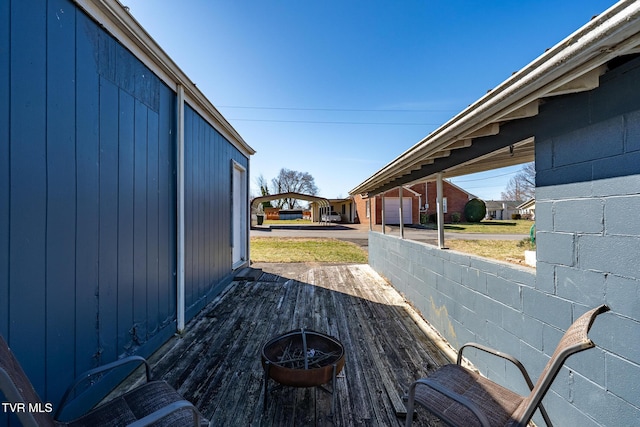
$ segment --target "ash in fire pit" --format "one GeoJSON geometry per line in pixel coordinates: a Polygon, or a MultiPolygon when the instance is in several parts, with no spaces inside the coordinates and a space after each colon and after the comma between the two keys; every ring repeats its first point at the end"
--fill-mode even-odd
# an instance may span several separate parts
{"type": "MultiPolygon", "coordinates": [[[[338,340],[325,334],[302,328],[285,333],[269,340],[262,348],[262,364],[265,371],[264,384],[264,404],[266,409],[268,382],[270,378],[282,385],[297,387],[307,387],[320,386],[331,381],[333,391],[336,376],[344,366],[344,348],[338,340]]],[[[335,405],[335,394],[331,391],[333,395],[332,410],[335,405]]]]}
{"type": "Polygon", "coordinates": [[[328,353],[312,348],[308,349],[305,353],[304,349],[299,348],[291,349],[291,343],[288,344],[282,355],[278,357],[278,365],[292,369],[299,369],[320,368],[329,365],[333,361],[337,360],[339,355],[339,351],[333,351],[328,353]]]}

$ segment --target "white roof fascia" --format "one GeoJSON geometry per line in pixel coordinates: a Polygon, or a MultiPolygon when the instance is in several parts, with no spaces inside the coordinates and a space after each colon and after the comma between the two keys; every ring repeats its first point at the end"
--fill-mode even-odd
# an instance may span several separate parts
{"type": "Polygon", "coordinates": [[[128,11],[125,7],[116,0],[72,0],[84,11],[129,50],[164,82],[169,87],[176,93],[178,84],[184,87],[186,102],[211,125],[247,157],[255,154],[255,150],[246,143],[242,137],[206,97],[128,11]]]}

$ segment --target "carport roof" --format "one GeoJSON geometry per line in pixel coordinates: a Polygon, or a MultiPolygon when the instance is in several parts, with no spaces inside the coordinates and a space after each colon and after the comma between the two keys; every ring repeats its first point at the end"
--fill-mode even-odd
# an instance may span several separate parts
{"type": "Polygon", "coordinates": [[[254,198],[251,202],[251,206],[254,207],[261,203],[273,200],[289,198],[298,199],[313,202],[317,202],[320,207],[329,207],[330,205],[329,200],[325,198],[317,196],[306,194],[294,192],[288,192],[272,195],[261,196],[254,198]]]}
{"type": "Polygon", "coordinates": [[[506,125],[517,120],[537,116],[539,106],[548,97],[591,90],[598,87],[601,74],[607,73],[607,63],[620,56],[640,53],[640,3],[633,0],[623,0],[611,7],[529,64],[491,91],[403,153],[349,192],[351,195],[360,194],[374,195],[402,185],[421,180],[435,179],[438,173],[451,177],[534,161],[534,129],[524,129],[506,125]]]}

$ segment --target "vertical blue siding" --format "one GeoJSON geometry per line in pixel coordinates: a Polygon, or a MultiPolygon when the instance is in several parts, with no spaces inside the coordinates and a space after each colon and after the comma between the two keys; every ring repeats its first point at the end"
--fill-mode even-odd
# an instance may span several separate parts
{"type": "Polygon", "coordinates": [[[187,106],[185,114],[185,204],[185,282],[188,313],[193,313],[207,301],[216,290],[216,286],[231,274],[232,257],[231,214],[232,201],[231,194],[232,159],[248,169],[248,159],[234,147],[230,143],[191,108],[187,106]]]}
{"type": "Polygon", "coordinates": [[[99,281],[100,297],[98,309],[100,314],[99,321],[99,345],[102,360],[115,360],[120,352],[114,337],[118,336],[117,312],[112,309],[118,306],[118,208],[118,196],[119,184],[117,179],[119,172],[118,121],[119,101],[118,88],[106,79],[102,78],[100,82],[100,113],[99,121],[100,137],[100,176],[99,191],[101,200],[99,218],[100,229],[99,254],[99,281]]]}
{"type": "MultiPolygon", "coordinates": [[[[68,0],[0,1],[0,199],[0,332],[8,341],[41,397],[48,402],[58,402],[66,386],[81,372],[131,353],[150,354],[175,331],[176,309],[176,94],[110,35],[68,0]]],[[[248,168],[248,159],[191,108],[186,107],[186,243],[187,321],[226,283],[231,274],[231,158],[248,168]]],[[[90,405],[106,391],[106,384],[85,402],[90,405]]],[[[5,425],[8,417],[0,416],[0,425],[5,425]]]]}
{"type": "Polygon", "coordinates": [[[46,292],[46,353],[59,354],[59,358],[46,358],[46,369],[47,395],[60,396],[74,376],[74,345],[75,319],[74,312],[66,308],[65,299],[75,294],[76,248],[76,214],[68,209],[76,203],[76,170],[75,163],[76,149],[75,104],[76,83],[73,77],[75,73],[75,14],[66,1],[50,0],[48,4],[47,23],[47,77],[46,109],[47,113],[46,134],[47,191],[46,262],[46,288],[55,288],[57,292],[46,292]]]}
{"type": "Polygon", "coordinates": [[[0,2],[0,93],[6,94],[0,97],[0,331],[9,331],[9,325],[9,216],[10,206],[9,202],[10,192],[10,112],[10,78],[10,15],[9,2],[0,2]]]}
{"type": "Polygon", "coordinates": [[[45,386],[45,362],[39,355],[45,353],[46,340],[45,335],[45,294],[46,254],[45,250],[46,226],[46,79],[46,10],[44,2],[12,2],[10,45],[10,163],[10,203],[9,272],[11,285],[9,296],[10,324],[8,332],[13,350],[24,356],[21,360],[24,370],[33,378],[36,389],[43,390],[45,386]]]}

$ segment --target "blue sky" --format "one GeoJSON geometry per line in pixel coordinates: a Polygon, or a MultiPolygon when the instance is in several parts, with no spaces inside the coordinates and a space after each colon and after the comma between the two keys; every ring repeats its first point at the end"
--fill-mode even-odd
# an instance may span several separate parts
{"type": "MultiPolygon", "coordinates": [[[[481,96],[613,4],[612,0],[474,0],[267,0],[121,0],[138,21],[257,152],[251,159],[251,190],[257,194],[255,179],[260,174],[270,181],[282,167],[312,174],[322,197],[346,197],[349,191],[481,96]]],[[[455,183],[483,199],[497,199],[519,166],[455,178],[455,183]]]]}

